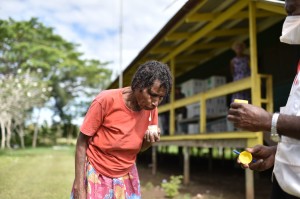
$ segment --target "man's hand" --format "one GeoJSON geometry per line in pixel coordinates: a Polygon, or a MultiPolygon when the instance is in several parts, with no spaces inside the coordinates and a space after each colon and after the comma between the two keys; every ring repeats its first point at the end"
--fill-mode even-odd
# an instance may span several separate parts
{"type": "Polygon", "coordinates": [[[252,131],[270,131],[271,127],[271,125],[272,115],[263,109],[259,107],[250,104],[238,103],[231,103],[227,118],[229,121],[233,122],[234,126],[241,129],[252,131]]]}
{"type": "MultiPolygon", "coordinates": [[[[256,160],[256,161],[249,164],[242,164],[240,165],[244,168],[249,168],[252,170],[258,171],[262,171],[266,170],[270,168],[274,165],[275,157],[277,146],[269,146],[257,145],[252,148],[247,148],[246,151],[250,152],[252,155],[254,160],[256,160]]],[[[240,163],[239,160],[238,163],[240,163]]]]}

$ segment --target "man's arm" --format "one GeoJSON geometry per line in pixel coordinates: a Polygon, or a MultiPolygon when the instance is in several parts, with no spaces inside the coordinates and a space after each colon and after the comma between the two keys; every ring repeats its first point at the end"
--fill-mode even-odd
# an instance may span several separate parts
{"type": "Polygon", "coordinates": [[[299,139],[300,139],[300,116],[296,116],[280,114],[277,123],[277,131],[280,135],[284,135],[292,138],[299,139]]]}
{"type": "Polygon", "coordinates": [[[89,137],[80,132],[79,136],[78,137],[76,146],[75,165],[75,172],[74,191],[74,198],[77,199],[85,199],[86,197],[85,177],[85,167],[86,155],[87,145],[89,137]]]}
{"type": "MultiPolygon", "coordinates": [[[[259,107],[250,104],[232,103],[229,110],[227,117],[229,121],[233,122],[236,127],[246,130],[253,131],[264,131],[271,132],[272,114],[259,107]]],[[[277,123],[277,131],[280,135],[284,135],[296,139],[300,139],[300,116],[294,116],[290,115],[280,114],[277,123]]]]}

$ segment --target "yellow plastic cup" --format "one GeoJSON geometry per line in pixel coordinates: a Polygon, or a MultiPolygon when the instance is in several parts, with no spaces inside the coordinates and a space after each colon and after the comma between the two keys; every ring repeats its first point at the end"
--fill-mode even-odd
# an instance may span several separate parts
{"type": "Polygon", "coordinates": [[[252,155],[251,153],[247,151],[244,151],[240,153],[238,158],[241,163],[244,164],[249,164],[252,160],[252,155]]]}
{"type": "Polygon", "coordinates": [[[248,100],[238,99],[234,99],[234,102],[239,103],[244,103],[248,104],[248,100]]]}

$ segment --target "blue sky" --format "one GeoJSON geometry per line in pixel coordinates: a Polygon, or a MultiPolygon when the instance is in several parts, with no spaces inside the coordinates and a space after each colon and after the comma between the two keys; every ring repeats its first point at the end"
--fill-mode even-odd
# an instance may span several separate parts
{"type": "Polygon", "coordinates": [[[67,40],[79,44],[78,50],[84,54],[85,58],[90,58],[97,59],[104,62],[108,61],[112,62],[108,67],[113,70],[113,81],[120,72],[120,39],[119,35],[120,19],[120,2],[122,1],[123,7],[122,64],[122,70],[126,67],[179,9],[185,4],[187,0],[150,0],[146,1],[140,0],[0,0],[0,18],[3,19],[10,17],[16,20],[27,20],[32,17],[36,17],[47,26],[53,27],[55,32],[67,40]]]}
{"type": "MultiPolygon", "coordinates": [[[[123,10],[122,59],[122,69],[124,70],[128,65],[161,29],[176,12],[185,4],[187,0],[147,0],[149,1],[139,0],[0,0],[0,18],[3,19],[13,18],[15,20],[28,20],[33,17],[36,17],[47,26],[54,28],[54,32],[60,35],[66,40],[80,45],[78,50],[84,54],[84,58],[90,58],[97,59],[104,62],[113,62],[107,66],[113,71],[113,81],[120,72],[120,39],[119,35],[120,19],[120,1],[123,5],[123,10]]],[[[43,109],[41,115],[40,122],[46,120],[50,122],[51,111],[47,109],[43,109]]],[[[74,123],[81,124],[82,117],[74,123]]]]}

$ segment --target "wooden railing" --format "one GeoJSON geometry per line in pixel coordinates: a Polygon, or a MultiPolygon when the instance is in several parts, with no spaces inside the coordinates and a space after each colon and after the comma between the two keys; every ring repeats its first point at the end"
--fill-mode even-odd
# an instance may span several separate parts
{"type": "MultiPolygon", "coordinates": [[[[160,106],[158,112],[161,113],[169,111],[172,109],[180,108],[181,107],[196,103],[200,103],[199,116],[200,114],[199,121],[200,127],[199,132],[201,134],[206,132],[206,123],[207,119],[206,112],[206,100],[210,99],[231,94],[237,92],[247,89],[251,89],[251,78],[249,77],[243,79],[225,84],[209,90],[204,92],[199,93],[192,96],[177,100],[172,103],[167,104],[160,106]]],[[[273,98],[272,79],[272,75],[261,74],[256,75],[256,80],[260,86],[259,91],[260,93],[261,91],[262,82],[265,82],[265,88],[266,92],[265,94],[265,98],[260,98],[259,101],[261,105],[266,104],[267,111],[272,112],[273,110],[273,98]]],[[[169,122],[170,126],[170,135],[175,135],[175,126],[170,125],[175,123],[169,122]]],[[[170,114],[170,121],[175,120],[175,114],[170,114]]],[[[171,112],[174,113],[174,111],[171,112]]],[[[257,95],[260,96],[262,95],[257,95]]]]}

